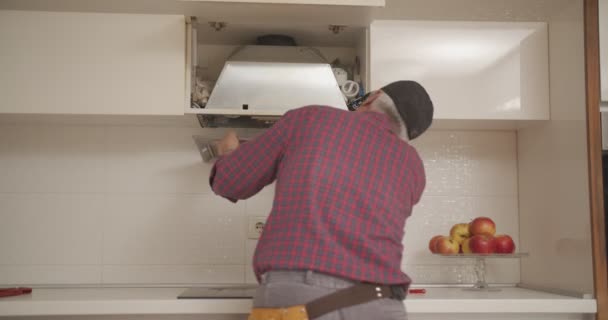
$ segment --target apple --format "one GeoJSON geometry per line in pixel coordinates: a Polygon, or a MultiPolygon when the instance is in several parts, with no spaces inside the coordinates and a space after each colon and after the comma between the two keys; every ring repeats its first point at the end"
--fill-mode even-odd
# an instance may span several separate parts
{"type": "Polygon", "coordinates": [[[493,238],[495,238],[496,248],[496,253],[503,254],[509,254],[514,253],[515,249],[515,244],[512,238],[508,235],[498,235],[493,238]]]}
{"type": "Polygon", "coordinates": [[[467,248],[471,253],[480,254],[491,254],[495,252],[496,248],[496,242],[494,238],[490,236],[480,235],[476,235],[468,239],[467,248]]]}
{"type": "Polygon", "coordinates": [[[435,248],[437,253],[442,254],[458,254],[459,252],[460,247],[459,243],[450,237],[444,236],[436,240],[436,244],[435,248]]]}
{"type": "Polygon", "coordinates": [[[464,240],[461,246],[462,253],[467,254],[471,254],[472,252],[470,245],[471,238],[468,238],[464,240]]]}
{"type": "Polygon", "coordinates": [[[433,237],[432,237],[429,242],[429,250],[433,253],[437,253],[436,248],[436,246],[437,240],[445,236],[441,235],[437,235],[433,237]]]}
{"type": "Polygon", "coordinates": [[[450,231],[450,236],[460,244],[462,244],[463,243],[465,239],[469,238],[471,235],[469,229],[469,224],[465,223],[460,223],[453,226],[450,231]]]}
{"type": "Polygon", "coordinates": [[[472,236],[479,235],[494,236],[496,232],[496,226],[494,222],[490,218],[486,217],[478,217],[469,223],[469,230],[472,236]]]}

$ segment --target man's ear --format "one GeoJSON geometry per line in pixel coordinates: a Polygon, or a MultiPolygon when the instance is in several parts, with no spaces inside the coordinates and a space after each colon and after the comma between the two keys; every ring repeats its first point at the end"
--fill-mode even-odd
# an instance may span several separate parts
{"type": "Polygon", "coordinates": [[[376,91],[375,91],[371,94],[368,97],[361,105],[358,109],[361,110],[369,110],[371,106],[372,103],[381,95],[382,91],[378,90],[376,91]]]}

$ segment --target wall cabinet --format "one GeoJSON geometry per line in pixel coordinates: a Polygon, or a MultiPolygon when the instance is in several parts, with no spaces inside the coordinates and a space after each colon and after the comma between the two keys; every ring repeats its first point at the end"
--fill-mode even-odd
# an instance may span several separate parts
{"type": "Polygon", "coordinates": [[[332,5],[355,6],[385,6],[385,0],[183,0],[186,1],[193,1],[212,2],[235,3],[249,3],[272,4],[296,4],[319,5],[332,5]]]}
{"type": "Polygon", "coordinates": [[[83,114],[146,115],[182,115],[186,79],[185,66],[185,20],[183,15],[163,15],[14,11],[0,11],[0,113],[83,114]]]}
{"type": "Polygon", "coordinates": [[[428,90],[436,108],[435,119],[454,119],[531,120],[549,120],[548,42],[546,25],[542,23],[525,23],[509,22],[501,23],[444,21],[440,22],[410,21],[380,21],[373,22],[370,28],[370,56],[371,88],[379,88],[393,81],[402,79],[417,80],[428,90]]]}
{"type": "Polygon", "coordinates": [[[341,62],[353,65],[355,60],[361,84],[368,90],[377,89],[392,81],[403,79],[417,80],[427,88],[436,106],[435,118],[455,120],[546,120],[550,118],[549,95],[547,29],[545,23],[483,22],[374,21],[369,28],[351,28],[339,35],[332,34],[325,26],[287,26],[231,25],[229,29],[221,32],[211,31],[207,23],[203,23],[194,31],[183,15],[170,15],[13,11],[0,11],[0,71],[1,113],[141,115],[180,115],[200,112],[190,107],[190,96],[197,76],[214,81],[228,56],[238,46],[249,44],[255,33],[268,33],[276,29],[296,37],[299,45],[316,47],[332,61],[339,57],[341,62]]]}

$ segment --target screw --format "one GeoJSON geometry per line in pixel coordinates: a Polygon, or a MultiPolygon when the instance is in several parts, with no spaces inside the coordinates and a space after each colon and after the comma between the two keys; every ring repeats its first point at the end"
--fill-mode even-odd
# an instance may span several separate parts
{"type": "Polygon", "coordinates": [[[215,31],[220,31],[226,28],[227,24],[224,22],[220,22],[212,21],[208,23],[211,27],[215,29],[215,31]]]}
{"type": "Polygon", "coordinates": [[[327,28],[335,34],[338,34],[346,29],[346,26],[342,25],[329,25],[329,28],[327,28]]]}

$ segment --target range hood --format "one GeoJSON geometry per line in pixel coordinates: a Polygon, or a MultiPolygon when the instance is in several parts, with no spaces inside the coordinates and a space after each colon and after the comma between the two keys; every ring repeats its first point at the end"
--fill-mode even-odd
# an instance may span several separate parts
{"type": "Polygon", "coordinates": [[[347,110],[346,102],[330,65],[316,49],[307,47],[252,45],[242,47],[236,50],[225,64],[207,103],[198,116],[202,127],[267,127],[289,110],[308,105],[325,105],[347,110]]]}

